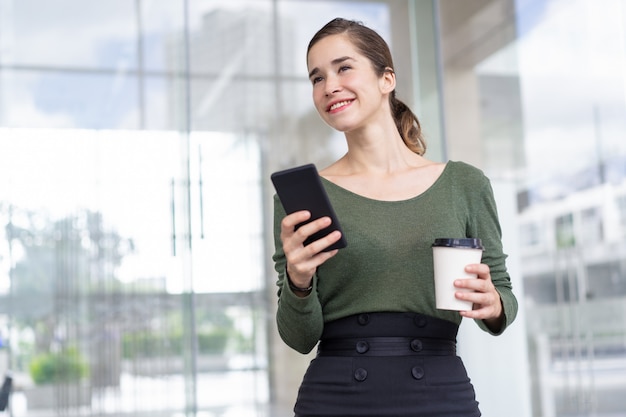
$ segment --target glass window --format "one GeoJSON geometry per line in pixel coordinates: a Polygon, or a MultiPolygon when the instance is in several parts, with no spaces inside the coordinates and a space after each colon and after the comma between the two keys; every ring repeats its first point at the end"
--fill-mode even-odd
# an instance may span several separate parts
{"type": "Polygon", "coordinates": [[[3,64],[27,69],[32,68],[66,70],[94,69],[118,70],[137,69],[137,13],[135,3],[122,0],[113,0],[105,2],[85,2],[78,0],[69,0],[42,3],[35,0],[14,1],[3,0],[1,4],[3,18],[2,33],[4,40],[2,44],[1,59],[3,64]]]}
{"type": "Polygon", "coordinates": [[[624,336],[626,332],[623,309],[615,307],[624,301],[622,280],[626,248],[623,237],[623,217],[612,201],[619,200],[626,182],[626,142],[622,139],[626,126],[626,52],[624,45],[626,22],[626,1],[610,0],[600,4],[587,0],[521,0],[460,6],[453,0],[439,0],[448,151],[451,159],[462,159],[481,167],[494,181],[508,183],[517,190],[517,212],[503,218],[515,224],[520,235],[521,248],[508,247],[513,266],[519,261],[519,277],[512,277],[522,299],[520,315],[525,319],[531,375],[530,387],[531,410],[515,410],[519,416],[613,415],[625,412],[619,384],[612,375],[624,371],[624,336]]]}
{"type": "Polygon", "coordinates": [[[584,209],[581,214],[581,226],[582,230],[581,234],[582,244],[586,246],[602,243],[604,236],[602,217],[602,213],[598,207],[594,207],[592,208],[584,209]]]}
{"type": "Polygon", "coordinates": [[[268,386],[256,382],[267,378],[262,267],[262,239],[259,182],[259,156],[255,144],[226,135],[208,134],[193,139],[195,150],[189,181],[180,178],[181,136],[172,132],[70,130],[0,129],[0,184],[3,191],[0,214],[3,227],[1,251],[3,303],[12,307],[4,310],[5,330],[11,352],[8,364],[23,390],[15,394],[14,415],[87,404],[93,413],[180,411],[195,403],[184,395],[189,388],[198,392],[227,392],[225,396],[198,395],[196,406],[208,410],[237,405],[255,408],[268,402],[268,386]],[[46,364],[63,364],[65,355],[77,365],[75,380],[57,380],[46,364]],[[187,275],[184,249],[190,237],[180,225],[192,220],[191,244],[197,254],[187,275]],[[191,195],[190,217],[184,215],[181,195],[191,195]],[[52,395],[55,389],[65,394],[52,395]]]}
{"type": "Polygon", "coordinates": [[[567,213],[569,214],[562,215],[556,218],[556,222],[555,226],[556,236],[555,235],[557,248],[563,249],[564,248],[573,247],[576,243],[576,236],[574,228],[574,217],[572,213],[567,213]]]}

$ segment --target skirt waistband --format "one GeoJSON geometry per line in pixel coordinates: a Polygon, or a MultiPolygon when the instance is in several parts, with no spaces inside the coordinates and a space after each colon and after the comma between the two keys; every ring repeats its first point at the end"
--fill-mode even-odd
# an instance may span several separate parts
{"type": "Polygon", "coordinates": [[[434,317],[417,313],[401,313],[384,312],[380,313],[366,313],[350,316],[326,323],[318,348],[318,356],[396,356],[419,355],[456,355],[456,338],[458,331],[458,325],[452,322],[434,317]]]}
{"type": "Polygon", "coordinates": [[[454,340],[401,337],[372,337],[366,338],[326,339],[321,341],[318,347],[318,356],[409,356],[413,355],[436,356],[445,356],[456,355],[456,344],[454,340]]]}

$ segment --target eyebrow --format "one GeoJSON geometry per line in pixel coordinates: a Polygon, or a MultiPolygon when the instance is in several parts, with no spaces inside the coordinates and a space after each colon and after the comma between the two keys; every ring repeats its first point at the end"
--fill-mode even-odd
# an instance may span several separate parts
{"type": "MultiPolygon", "coordinates": [[[[333,65],[337,65],[348,60],[354,60],[354,58],[347,56],[342,56],[344,57],[337,58],[332,60],[331,63],[333,65]]],[[[315,67],[309,74],[309,78],[311,78],[311,77],[319,72],[319,68],[315,67]]]]}

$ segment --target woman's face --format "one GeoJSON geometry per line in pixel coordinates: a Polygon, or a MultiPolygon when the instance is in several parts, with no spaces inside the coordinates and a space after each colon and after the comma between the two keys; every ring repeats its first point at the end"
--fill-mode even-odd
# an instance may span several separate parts
{"type": "Polygon", "coordinates": [[[310,50],[307,58],[307,64],[312,85],[314,105],[324,121],[330,126],[342,132],[349,132],[366,127],[370,123],[375,123],[378,118],[389,116],[388,95],[395,86],[395,79],[392,73],[385,73],[381,78],[376,74],[370,60],[363,55],[359,53],[347,36],[343,35],[330,35],[317,42],[310,50]]]}

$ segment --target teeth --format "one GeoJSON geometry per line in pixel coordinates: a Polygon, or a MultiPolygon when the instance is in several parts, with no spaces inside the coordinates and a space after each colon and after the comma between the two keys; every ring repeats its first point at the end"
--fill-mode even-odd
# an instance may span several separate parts
{"type": "Polygon", "coordinates": [[[350,103],[349,101],[341,101],[343,102],[339,102],[331,106],[330,109],[331,111],[338,108],[346,105],[350,103]]]}

